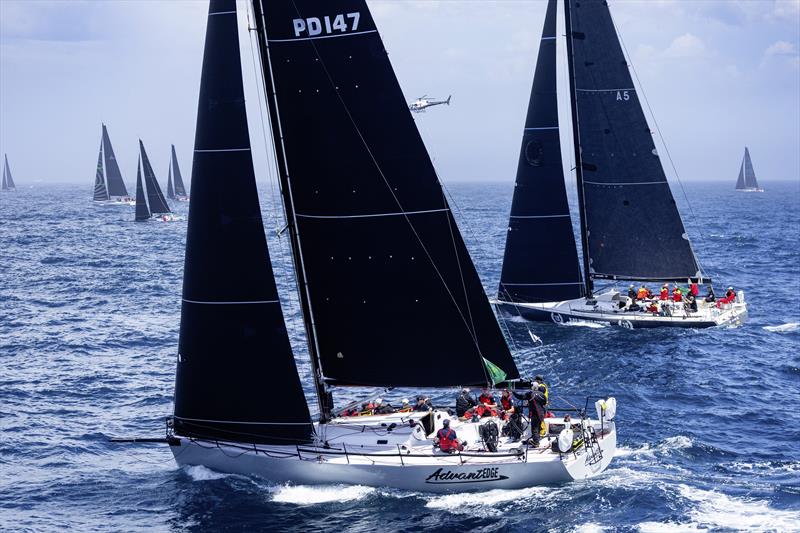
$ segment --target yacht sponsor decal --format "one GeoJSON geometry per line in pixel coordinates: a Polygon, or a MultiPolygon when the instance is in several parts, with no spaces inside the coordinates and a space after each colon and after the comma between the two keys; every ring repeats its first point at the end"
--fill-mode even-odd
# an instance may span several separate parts
{"type": "Polygon", "coordinates": [[[454,472],[440,468],[426,478],[425,483],[434,484],[457,483],[490,482],[508,479],[507,476],[499,474],[499,468],[484,468],[479,470],[468,472],[454,472]]]}

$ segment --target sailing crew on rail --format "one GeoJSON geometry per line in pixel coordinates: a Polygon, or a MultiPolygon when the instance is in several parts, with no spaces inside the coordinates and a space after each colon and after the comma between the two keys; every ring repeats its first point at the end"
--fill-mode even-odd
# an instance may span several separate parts
{"type": "Polygon", "coordinates": [[[457,437],[457,433],[450,426],[450,419],[443,419],[443,427],[437,432],[434,444],[438,444],[441,451],[447,453],[454,453],[457,451],[463,451],[464,447],[457,437]]]}
{"type": "Polygon", "coordinates": [[[663,284],[661,289],[660,292],[660,300],[664,301],[668,301],[669,299],[669,291],[668,284],[664,283],[666,284],[663,284]]]}
{"type": "Polygon", "coordinates": [[[421,395],[416,398],[417,402],[413,410],[417,412],[427,412],[433,410],[433,406],[429,398],[421,395]]]}
{"type": "Polygon", "coordinates": [[[653,300],[653,302],[652,300],[647,308],[647,312],[648,312],[654,315],[658,315],[659,313],[659,307],[657,301],[653,300]]]}
{"type": "Polygon", "coordinates": [[[631,300],[635,300],[637,296],[637,294],[633,284],[632,283],[629,287],[628,292],[628,296],[631,300]]]}
{"type": "Polygon", "coordinates": [[[643,284],[638,290],[636,297],[639,300],[645,300],[651,297],[651,293],[649,289],[643,284]]]}
{"type": "Polygon", "coordinates": [[[673,300],[675,302],[681,302],[682,300],[682,291],[678,285],[676,285],[672,292],[673,300]]]}
{"type": "Polygon", "coordinates": [[[456,401],[456,413],[458,417],[462,417],[466,416],[467,411],[476,406],[478,402],[472,397],[470,393],[470,388],[463,388],[456,401]]]}

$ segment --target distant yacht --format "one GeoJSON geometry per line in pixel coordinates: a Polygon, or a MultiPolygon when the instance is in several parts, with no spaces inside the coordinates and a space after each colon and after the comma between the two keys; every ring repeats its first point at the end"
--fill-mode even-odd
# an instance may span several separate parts
{"type": "Polygon", "coordinates": [[[12,192],[16,191],[16,187],[11,174],[8,162],[7,154],[4,154],[4,163],[2,179],[2,191],[7,191],[12,192]]]}
{"type": "Polygon", "coordinates": [[[139,140],[140,152],[140,156],[137,165],[137,178],[135,207],[136,205],[135,221],[144,221],[152,219],[157,219],[166,222],[176,220],[169,207],[159,186],[141,140],[139,140]],[[142,178],[142,169],[144,169],[144,185],[142,178]]]}
{"type": "Polygon", "coordinates": [[[120,172],[105,124],[102,124],[102,130],[94,188],[93,201],[103,205],[135,205],[134,201],[129,195],[120,172]]]}
{"type": "Polygon", "coordinates": [[[736,191],[749,192],[764,192],[763,188],[759,187],[753,168],[748,148],[746,146],[738,177],[736,187],[736,191]]]}
{"type": "Polygon", "coordinates": [[[574,152],[582,250],[581,270],[566,192],[561,153],[557,87],[556,22],[551,0],[541,41],[521,147],[497,303],[501,312],[531,320],[545,320],[562,323],[574,320],[609,323],[628,328],[665,326],[698,328],[742,323],[747,312],[743,293],[730,289],[719,302],[699,294],[699,285],[712,283],[701,269],[679,213],[636,90],[606,1],[596,0],[568,0],[564,3],[569,84],[568,91],[572,122],[571,143],[574,152]],[[622,280],[636,284],[623,294],[614,286],[622,280]],[[641,283],[656,283],[656,297],[641,283]]]}
{"type": "Polygon", "coordinates": [[[174,145],[171,145],[171,156],[168,174],[167,197],[172,200],[181,201],[188,201],[189,197],[185,189],[177,159],[174,145]]]}

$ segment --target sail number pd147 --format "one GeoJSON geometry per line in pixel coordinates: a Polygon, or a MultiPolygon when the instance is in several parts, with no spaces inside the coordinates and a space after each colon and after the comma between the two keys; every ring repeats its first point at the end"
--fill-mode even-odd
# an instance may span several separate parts
{"type": "Polygon", "coordinates": [[[349,31],[357,31],[360,18],[360,12],[352,12],[354,13],[338,14],[333,17],[327,16],[322,17],[322,19],[315,17],[293,19],[295,37],[303,36],[304,32],[308,37],[319,35],[323,33],[329,34],[340,33],[345,33],[349,31]],[[348,28],[346,19],[352,20],[352,26],[348,28]]]}

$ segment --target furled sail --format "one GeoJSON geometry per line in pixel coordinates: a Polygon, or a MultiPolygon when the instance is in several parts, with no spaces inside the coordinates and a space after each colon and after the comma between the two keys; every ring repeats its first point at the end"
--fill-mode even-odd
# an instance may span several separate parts
{"type": "Polygon", "coordinates": [[[136,198],[135,207],[135,221],[145,221],[151,219],[151,213],[147,204],[147,200],[142,181],[141,170],[141,163],[140,160],[137,164],[136,198]]]}
{"type": "Polygon", "coordinates": [[[244,100],[235,0],[211,0],[209,10],[201,81],[193,166],[193,188],[189,214],[184,274],[183,297],[175,397],[175,422],[177,434],[258,443],[287,444],[309,442],[313,429],[292,353],[272,271],[257,194],[244,100]]]}
{"type": "Polygon", "coordinates": [[[749,148],[745,147],[745,152],[743,164],[744,166],[744,183],[746,188],[750,188],[759,189],[758,182],[757,182],[749,152],[749,148]]]}
{"type": "Polygon", "coordinates": [[[699,275],[699,269],[658,155],[623,53],[606,0],[568,0],[565,4],[568,50],[577,125],[579,193],[583,197],[588,249],[589,271],[594,278],[648,279],[684,279],[699,275]]]}
{"type": "Polygon", "coordinates": [[[549,0],[540,44],[519,159],[498,296],[502,300],[528,302],[552,302],[578,298],[583,295],[583,286],[565,186],[560,144],[557,98],[556,67],[556,0],[549,0]]]}
{"type": "Polygon", "coordinates": [[[484,357],[514,379],[519,375],[404,98],[365,0],[253,0],[260,38],[270,46],[262,46],[262,61],[269,91],[271,118],[280,160],[285,206],[292,230],[298,276],[307,321],[324,379],[333,385],[442,386],[491,383],[484,357]]]}
{"type": "Polygon", "coordinates": [[[173,170],[174,182],[174,191],[175,195],[180,196],[187,196],[187,194],[178,163],[174,145],[171,145],[171,166],[173,170]]]}
{"type": "Polygon", "coordinates": [[[167,195],[168,198],[174,200],[176,199],[174,190],[173,186],[172,171],[172,165],[170,164],[168,172],[167,195]]]}
{"type": "Polygon", "coordinates": [[[139,140],[142,166],[143,171],[148,203],[151,213],[156,214],[170,213],[171,211],[166,201],[158,183],[142,142],[143,141],[139,140]]]}
{"type": "Polygon", "coordinates": [[[15,190],[15,184],[13,180],[12,176],[8,162],[7,154],[4,154],[4,165],[3,169],[2,190],[10,191],[15,190]]]}
{"type": "Polygon", "coordinates": [[[104,175],[103,162],[103,151],[102,140],[101,142],[98,157],[95,182],[94,183],[94,187],[93,200],[98,201],[104,201],[110,199],[106,188],[104,175]]]}
{"type": "Polygon", "coordinates": [[[119,168],[110,140],[105,124],[102,124],[102,137],[104,160],[108,194],[112,197],[128,197],[128,193],[119,168]]]}

